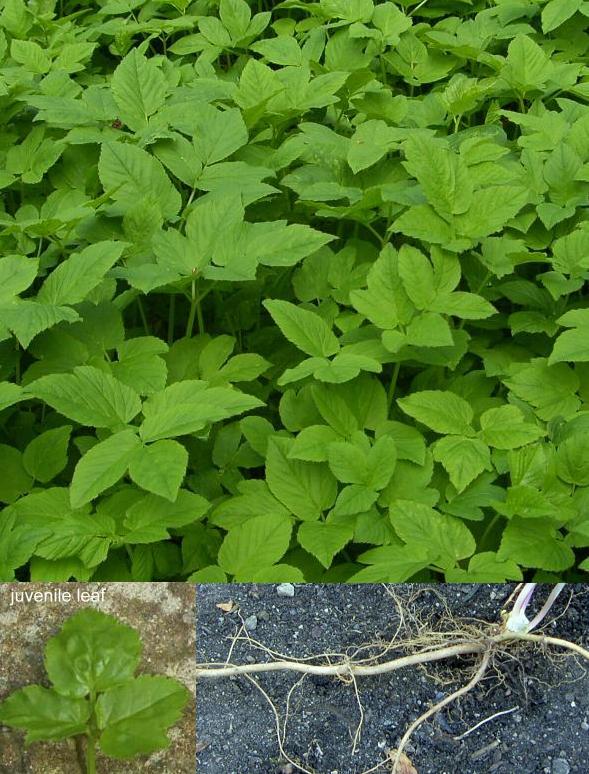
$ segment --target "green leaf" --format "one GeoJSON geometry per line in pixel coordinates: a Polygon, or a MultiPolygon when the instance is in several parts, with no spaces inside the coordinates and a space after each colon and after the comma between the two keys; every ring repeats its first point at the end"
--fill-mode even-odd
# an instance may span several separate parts
{"type": "Polygon", "coordinates": [[[404,546],[393,545],[376,548],[363,553],[358,558],[359,562],[370,565],[362,569],[349,578],[349,583],[378,583],[382,582],[399,583],[405,582],[427,567],[430,562],[427,550],[417,548],[414,544],[404,546]]]}
{"type": "Polygon", "coordinates": [[[463,213],[469,209],[472,199],[472,186],[466,165],[460,156],[453,152],[443,140],[415,131],[403,145],[406,159],[404,166],[418,181],[428,201],[440,215],[447,216],[463,213]]]}
{"type": "Polygon", "coordinates": [[[135,453],[140,447],[139,439],[133,430],[128,429],[118,432],[92,447],[81,459],[76,466],[71,483],[70,497],[72,508],[77,508],[91,501],[106,489],[114,485],[124,476],[135,453]]]}
{"type": "Polygon", "coordinates": [[[327,357],[339,351],[339,344],[335,336],[327,324],[318,314],[286,301],[278,300],[266,301],[262,302],[286,338],[308,355],[319,357],[327,357]]]}
{"type": "Polygon", "coordinates": [[[297,436],[288,454],[289,458],[312,462],[327,462],[329,455],[329,445],[339,440],[338,434],[331,428],[324,425],[314,425],[303,429],[297,436]]]}
{"type": "Polygon", "coordinates": [[[587,326],[589,322],[589,310],[585,309],[571,310],[556,321],[561,325],[572,328],[560,334],[556,340],[548,362],[549,366],[555,363],[568,361],[573,362],[589,362],[589,346],[587,332],[587,326]]]}
{"type": "Polygon", "coordinates": [[[468,436],[473,434],[471,425],[474,415],[473,409],[467,401],[454,393],[448,391],[434,390],[424,390],[412,394],[397,401],[398,406],[405,413],[438,433],[464,435],[468,436]]]}
{"type": "Polygon", "coordinates": [[[0,704],[0,723],[11,727],[27,730],[25,741],[27,745],[40,740],[57,740],[85,732],[91,713],[91,704],[84,699],[76,699],[61,695],[53,690],[36,685],[30,685],[12,694],[0,704]]]}
{"type": "Polygon", "coordinates": [[[246,582],[262,567],[273,565],[282,558],[288,549],[292,528],[292,524],[289,518],[275,514],[269,514],[254,517],[229,531],[219,550],[218,561],[221,568],[240,582],[246,582]]]}
{"type": "Polygon", "coordinates": [[[495,448],[505,450],[515,449],[537,441],[546,434],[543,429],[533,424],[524,422],[524,415],[517,406],[505,405],[498,408],[490,409],[483,413],[480,418],[481,428],[480,438],[487,444],[495,448]]]}
{"type": "Polygon", "coordinates": [[[33,484],[33,480],[26,470],[22,453],[15,448],[5,444],[0,444],[0,468],[2,471],[2,476],[0,479],[0,502],[8,503],[12,503],[29,490],[33,484]]]}
{"type": "Polygon", "coordinates": [[[145,199],[158,205],[162,218],[174,218],[182,205],[180,195],[168,178],[161,163],[143,149],[123,143],[107,142],[102,147],[98,169],[100,180],[104,188],[122,206],[123,212],[145,199]]]}
{"type": "Polygon", "coordinates": [[[27,394],[42,400],[63,415],[81,424],[95,427],[117,429],[129,423],[140,411],[141,403],[137,394],[130,388],[120,382],[109,374],[92,366],[80,366],[75,368],[72,374],[52,374],[36,380],[25,389],[27,394]]]}
{"type": "Polygon", "coordinates": [[[248,142],[248,132],[239,110],[235,109],[220,110],[209,105],[201,105],[195,117],[195,147],[203,165],[212,164],[227,158],[248,142]]]}
{"type": "Polygon", "coordinates": [[[179,681],[163,676],[142,675],[119,687],[113,688],[99,696],[96,705],[96,721],[101,734],[99,740],[99,747],[106,755],[120,759],[127,759],[139,755],[146,755],[169,746],[170,742],[167,733],[168,728],[179,720],[190,696],[189,692],[179,681]]]}
{"type": "Polygon", "coordinates": [[[369,120],[359,125],[350,141],[349,150],[347,156],[347,161],[353,172],[357,173],[371,166],[385,156],[388,152],[397,148],[399,140],[405,133],[390,127],[383,120],[369,120]]]}
{"type": "Polygon", "coordinates": [[[542,29],[545,34],[557,28],[574,15],[583,5],[582,0],[549,0],[542,10],[542,29]]]}
{"type": "Polygon", "coordinates": [[[502,77],[517,91],[522,94],[535,90],[543,90],[549,77],[552,73],[553,66],[548,57],[539,45],[526,35],[519,34],[509,44],[506,62],[501,72],[502,77]]]}
{"type": "Polygon", "coordinates": [[[353,528],[342,524],[327,524],[323,522],[306,522],[301,525],[297,533],[298,541],[303,548],[318,559],[321,564],[327,569],[331,566],[334,557],[353,538],[353,528]]]}
{"type": "Polygon", "coordinates": [[[451,482],[459,494],[485,470],[492,470],[489,447],[482,440],[460,436],[447,436],[435,442],[433,449],[435,461],[440,462],[449,475],[451,482]]]}
{"type": "Polygon", "coordinates": [[[511,560],[524,567],[531,567],[556,572],[565,570],[574,564],[575,557],[571,548],[563,542],[562,537],[551,521],[540,519],[529,520],[529,519],[514,518],[506,526],[502,536],[500,548],[497,555],[500,560],[511,560]]]}
{"type": "Polygon", "coordinates": [[[547,422],[560,416],[569,418],[576,412],[580,402],[575,393],[579,388],[579,379],[573,370],[563,363],[550,365],[546,359],[534,358],[528,363],[516,364],[512,366],[510,376],[503,380],[515,396],[533,406],[539,418],[547,422]]]}
{"type": "Polygon", "coordinates": [[[396,533],[404,542],[420,551],[426,551],[433,562],[441,564],[444,568],[451,568],[458,561],[472,555],[476,548],[475,540],[468,528],[458,519],[438,512],[420,503],[407,500],[397,500],[389,509],[391,522],[396,533]]]}
{"type": "Polygon", "coordinates": [[[209,388],[206,381],[187,380],[173,384],[148,398],[143,408],[145,418],[140,429],[140,434],[144,442],[148,442],[198,432],[210,423],[231,417],[262,405],[259,399],[233,388],[217,387],[209,388]]]}
{"type": "Polygon", "coordinates": [[[41,433],[30,442],[23,453],[23,465],[28,474],[34,479],[42,483],[47,483],[64,470],[68,461],[68,449],[72,428],[70,424],[41,433]]]}
{"type": "Polygon", "coordinates": [[[273,495],[294,514],[304,521],[319,519],[321,514],[332,506],[336,498],[337,486],[335,479],[324,464],[309,463],[289,458],[293,443],[290,439],[275,437],[269,441],[266,462],[266,480],[269,488],[273,495]]]}
{"type": "Polygon", "coordinates": [[[161,440],[147,446],[143,446],[134,453],[129,465],[129,474],[131,478],[138,486],[173,502],[176,500],[180,486],[184,478],[188,461],[188,454],[185,448],[179,442],[168,440],[161,440]]]}
{"type": "Polygon", "coordinates": [[[56,691],[65,696],[80,698],[118,686],[130,680],[139,664],[142,647],[140,638],[136,630],[119,622],[116,618],[91,608],[85,608],[68,618],[57,635],[48,640],[45,650],[45,669],[56,691]]]}
{"type": "Polygon", "coordinates": [[[111,87],[119,112],[120,119],[133,131],[138,132],[148,126],[149,117],[156,113],[162,106],[165,100],[167,92],[167,86],[165,77],[152,59],[148,60],[138,49],[132,49],[123,59],[113,73],[111,83],[111,87]]]}
{"type": "Polygon", "coordinates": [[[104,278],[106,273],[120,258],[125,247],[125,243],[110,241],[104,241],[91,245],[78,253],[74,253],[54,270],[45,281],[38,294],[37,299],[42,302],[55,305],[70,304],[76,304],[84,300],[87,296],[104,278]]]}

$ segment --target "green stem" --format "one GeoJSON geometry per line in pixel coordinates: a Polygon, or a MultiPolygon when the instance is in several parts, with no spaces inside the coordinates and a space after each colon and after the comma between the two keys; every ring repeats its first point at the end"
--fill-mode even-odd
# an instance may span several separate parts
{"type": "Polygon", "coordinates": [[[170,297],[169,307],[168,330],[168,343],[170,346],[173,342],[174,337],[175,317],[175,305],[176,297],[174,293],[170,297]]]}
{"type": "Polygon", "coordinates": [[[389,387],[388,394],[388,406],[390,410],[393,401],[397,383],[401,363],[398,360],[395,364],[389,387]]]}
{"type": "Polygon", "coordinates": [[[96,774],[96,741],[93,735],[89,734],[87,738],[86,753],[86,774],[96,774]]]}
{"type": "Polygon", "coordinates": [[[144,329],[146,335],[149,336],[150,334],[149,326],[143,305],[141,299],[137,296],[137,303],[140,315],[144,329]]]}
{"type": "Polygon", "coordinates": [[[495,514],[487,526],[479,542],[479,549],[483,550],[492,531],[495,526],[500,518],[501,518],[500,514],[495,514]]]}

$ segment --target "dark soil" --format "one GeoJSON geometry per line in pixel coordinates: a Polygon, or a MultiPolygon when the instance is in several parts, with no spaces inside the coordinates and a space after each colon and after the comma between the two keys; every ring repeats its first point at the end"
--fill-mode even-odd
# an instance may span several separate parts
{"type": "MultiPolygon", "coordinates": [[[[526,648],[519,651],[519,662],[510,657],[501,658],[499,674],[494,670],[468,695],[419,728],[405,751],[420,774],[587,774],[589,765],[589,677],[575,660],[526,648]],[[454,739],[486,717],[514,707],[519,709],[486,723],[459,742],[454,739]]],[[[398,621],[393,601],[382,586],[296,585],[294,598],[279,596],[274,585],[210,585],[197,588],[197,661],[224,661],[241,618],[257,616],[257,627],[250,634],[270,648],[297,657],[330,651],[340,652],[364,643],[390,640],[398,621]],[[215,605],[232,600],[240,611],[225,613],[215,605]]],[[[439,667],[402,669],[389,675],[358,680],[366,717],[359,751],[352,756],[351,739],[359,719],[352,687],[332,678],[306,678],[292,698],[286,749],[290,757],[319,774],[359,774],[385,758],[385,751],[396,746],[408,724],[431,705],[469,679],[463,669],[474,661],[457,659],[439,667]],[[452,684],[437,684],[432,677],[452,676],[452,684]]],[[[294,770],[280,758],[272,711],[260,692],[244,677],[199,681],[197,685],[197,774],[288,774],[294,770]]],[[[455,616],[495,621],[514,585],[438,586],[436,590],[455,616]]],[[[589,642],[589,588],[569,585],[553,609],[551,618],[567,612],[546,627],[545,632],[585,645],[589,642]]],[[[282,713],[287,693],[299,675],[281,672],[255,676],[282,713]]],[[[422,588],[417,603],[419,611],[439,619],[444,605],[432,591],[422,588]]],[[[265,654],[240,641],[233,650],[232,663],[269,660],[265,654]]],[[[396,585],[395,591],[405,599],[419,589],[413,584],[396,585]]],[[[536,599],[542,602],[547,595],[547,586],[536,591],[536,599]]]]}

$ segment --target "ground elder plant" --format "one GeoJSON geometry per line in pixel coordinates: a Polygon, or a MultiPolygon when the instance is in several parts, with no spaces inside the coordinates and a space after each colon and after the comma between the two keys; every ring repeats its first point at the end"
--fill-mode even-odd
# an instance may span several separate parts
{"type": "Polygon", "coordinates": [[[179,720],[189,699],[189,691],[173,678],[156,675],[133,676],[139,664],[142,647],[140,636],[136,630],[119,622],[113,617],[92,609],[85,609],[68,618],[59,633],[46,643],[44,664],[52,686],[31,685],[14,692],[0,704],[0,725],[26,730],[25,745],[37,742],[53,742],[72,737],[82,740],[86,774],[95,774],[97,750],[111,758],[128,759],[166,748],[169,744],[167,729],[179,720]]]}
{"type": "Polygon", "coordinates": [[[0,15],[0,434],[0,578],[33,580],[358,581],[477,581],[586,579],[589,568],[589,311],[585,292],[589,266],[589,86],[587,2],[382,2],[342,0],[268,2],[107,0],[96,3],[6,0],[0,15]]]}

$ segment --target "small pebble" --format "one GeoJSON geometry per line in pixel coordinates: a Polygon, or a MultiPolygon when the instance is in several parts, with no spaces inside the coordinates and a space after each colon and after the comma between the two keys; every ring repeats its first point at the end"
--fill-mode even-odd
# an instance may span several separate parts
{"type": "Polygon", "coordinates": [[[551,774],[569,774],[570,770],[570,766],[567,760],[563,758],[557,758],[552,761],[551,774]]]}
{"type": "Polygon", "coordinates": [[[290,583],[283,583],[278,585],[276,591],[278,596],[289,597],[294,597],[295,592],[294,585],[290,583]]]}
{"type": "Polygon", "coordinates": [[[581,726],[582,730],[587,731],[589,731],[589,723],[585,721],[584,720],[581,724],[581,726]]]}
{"type": "Polygon", "coordinates": [[[248,631],[253,631],[257,628],[258,620],[256,615],[252,615],[248,617],[244,620],[245,626],[248,631]]]}

